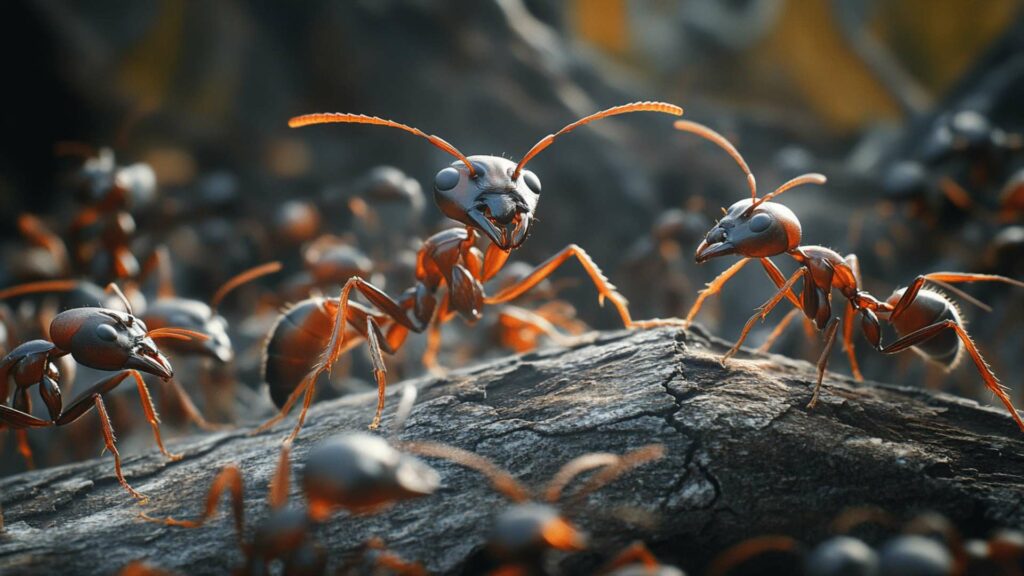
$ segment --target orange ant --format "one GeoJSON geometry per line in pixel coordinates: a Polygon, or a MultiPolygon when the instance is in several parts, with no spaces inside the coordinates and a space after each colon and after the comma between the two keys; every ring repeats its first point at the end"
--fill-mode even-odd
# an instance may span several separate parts
{"type": "Polygon", "coordinates": [[[883,354],[894,354],[910,349],[949,370],[956,366],[966,350],[990,390],[998,396],[1023,432],[1024,422],[1015,410],[1009,397],[981,355],[966,330],[958,308],[945,294],[924,286],[930,281],[973,302],[978,302],[950,284],[965,282],[1001,282],[1024,287],[1024,282],[996,275],[949,272],[938,272],[918,276],[908,287],[895,290],[886,300],[879,300],[861,288],[858,262],[855,254],[843,257],[831,249],[820,246],[801,246],[801,223],[788,207],[770,200],[795,187],[806,184],[825,185],[826,179],[822,174],[807,174],[794,178],[767,195],[758,198],[755,179],[744,159],[732,144],[720,134],[701,124],[680,120],[675,123],[676,129],[696,134],[718,145],[732,157],[746,175],[752,197],[732,205],[706,235],[694,255],[698,264],[714,258],[735,254],[744,257],[714,279],[700,294],[686,318],[689,323],[696,315],[705,299],[716,292],[749,261],[758,259],[779,290],[747,321],[738,340],[722,358],[723,364],[736,353],[757,321],[763,321],[776,305],[786,298],[824,333],[824,347],[817,363],[817,381],[808,409],[816,405],[832,346],[842,323],[844,344],[854,375],[860,376],[853,343],[855,316],[859,315],[862,332],[874,349],[883,354]],[[787,279],[769,258],[784,254],[792,257],[800,267],[787,279]],[[847,301],[843,318],[833,316],[831,294],[835,288],[847,301]],[[892,325],[899,339],[887,345],[882,344],[881,321],[892,325]],[[791,289],[800,279],[804,280],[801,294],[791,289]]]}
{"type": "Polygon", "coordinates": [[[428,338],[435,339],[443,323],[458,314],[472,324],[481,318],[485,306],[508,303],[534,287],[570,258],[577,258],[598,290],[600,303],[610,299],[627,328],[637,328],[676,323],[672,321],[633,321],[626,302],[585,251],[573,243],[526,275],[522,280],[489,297],[482,286],[502,269],[513,250],[521,246],[530,233],[541,191],[540,178],[525,168],[529,161],[553,143],[556,138],[593,121],[615,115],[645,111],[681,116],[682,108],[661,102],[638,102],[614,107],[585,117],[538,141],[517,164],[503,157],[477,155],[468,158],[445,140],[404,124],[359,114],[327,113],[298,116],[288,122],[292,128],[328,123],[357,123],[397,128],[421,137],[458,160],[438,172],[434,180],[434,200],[445,216],[462,223],[464,227],[448,229],[427,238],[417,254],[416,284],[396,299],[358,276],[347,280],[338,299],[305,301],[287,311],[273,329],[266,348],[264,370],[273,400],[281,409],[279,414],[261,427],[261,432],[283,419],[299,398],[305,396],[302,411],[289,439],[294,439],[300,431],[319,376],[330,371],[339,356],[365,338],[370,349],[378,391],[377,411],[369,428],[378,427],[385,400],[386,374],[383,353],[392,354],[402,346],[409,332],[428,332],[428,338]],[[372,309],[351,300],[353,290],[372,303],[372,309]],[[476,247],[478,234],[491,240],[485,252],[476,247]]]}

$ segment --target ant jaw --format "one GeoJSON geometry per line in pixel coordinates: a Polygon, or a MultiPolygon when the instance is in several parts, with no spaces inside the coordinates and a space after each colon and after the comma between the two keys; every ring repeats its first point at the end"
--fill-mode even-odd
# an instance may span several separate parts
{"type": "Polygon", "coordinates": [[[698,264],[702,264],[716,257],[734,254],[736,250],[735,246],[730,241],[725,241],[709,244],[705,239],[699,246],[695,254],[695,259],[698,264]]]}
{"type": "Polygon", "coordinates": [[[167,358],[158,352],[153,355],[147,354],[143,352],[132,352],[125,364],[125,369],[133,369],[154,375],[166,380],[173,377],[173,370],[167,358]]]}
{"type": "Polygon", "coordinates": [[[532,223],[532,218],[529,212],[518,212],[510,222],[504,224],[488,216],[482,211],[474,209],[469,211],[468,215],[474,226],[487,236],[497,247],[507,252],[520,247],[525,241],[528,236],[532,223]]]}

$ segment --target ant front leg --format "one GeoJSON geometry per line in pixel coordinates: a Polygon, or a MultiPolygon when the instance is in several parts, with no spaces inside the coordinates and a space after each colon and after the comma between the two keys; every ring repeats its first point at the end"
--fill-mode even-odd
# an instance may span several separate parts
{"type": "MultiPolygon", "coordinates": [[[[687,315],[685,321],[687,325],[691,324],[702,307],[704,302],[708,297],[719,293],[727,282],[747,264],[753,259],[749,258],[742,258],[724,271],[698,293],[698,296],[687,315]]],[[[769,277],[778,288],[785,284],[785,277],[776,265],[768,257],[758,259],[769,277]]],[[[798,309],[802,309],[802,300],[800,295],[791,291],[785,295],[798,309]]]]}
{"type": "Polygon", "coordinates": [[[513,300],[534,287],[546,278],[570,258],[575,256],[578,260],[597,289],[599,296],[599,302],[602,306],[606,299],[612,301],[626,328],[645,328],[666,325],[679,325],[678,321],[670,320],[633,321],[628,310],[628,302],[608,279],[585,250],[575,244],[571,244],[557,254],[538,266],[529,274],[517,283],[507,287],[495,295],[484,299],[484,303],[489,305],[506,303],[513,300]]]}
{"type": "Polygon", "coordinates": [[[159,518],[150,516],[145,513],[140,513],[140,517],[148,521],[173,526],[187,528],[197,528],[202,526],[215,514],[222,495],[226,490],[230,492],[233,517],[237,536],[241,545],[244,529],[243,482],[241,473],[238,467],[233,465],[227,465],[215,478],[208,492],[205,508],[201,516],[195,520],[181,520],[170,517],[159,518]]]}
{"type": "Polygon", "coordinates": [[[163,443],[159,428],[159,421],[148,390],[140,374],[134,370],[126,370],[113,375],[98,382],[85,391],[80,397],[73,401],[54,423],[57,426],[63,426],[76,421],[95,407],[98,413],[106,446],[115,458],[115,472],[120,483],[135,497],[141,499],[146,499],[131,487],[124,478],[121,468],[120,456],[116,448],[114,434],[102,396],[115,388],[130,375],[135,379],[144,413],[153,430],[154,437],[161,452],[172,461],[180,460],[182,456],[168,452],[163,443]]]}

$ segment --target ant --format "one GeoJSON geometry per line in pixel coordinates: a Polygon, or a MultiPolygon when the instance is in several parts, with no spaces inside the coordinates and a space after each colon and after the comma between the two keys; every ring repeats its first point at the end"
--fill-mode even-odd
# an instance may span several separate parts
{"type": "MultiPolygon", "coordinates": [[[[340,508],[355,514],[374,514],[400,501],[432,495],[440,485],[440,477],[432,468],[416,458],[398,451],[382,438],[362,433],[348,433],[327,439],[310,450],[302,475],[302,488],[308,504],[304,507],[287,506],[290,482],[290,443],[284,443],[275,473],[268,489],[269,516],[258,525],[249,544],[243,541],[244,528],[243,481],[240,469],[234,465],[225,466],[211,484],[203,514],[196,520],[179,520],[172,518],[154,518],[142,512],[142,519],[171,526],[199,528],[216,513],[219,501],[225,490],[230,491],[233,518],[241,547],[246,557],[244,566],[237,574],[266,574],[272,561],[283,560],[285,574],[326,574],[326,553],[319,545],[310,541],[309,535],[314,523],[326,521],[340,508]]],[[[374,561],[378,564],[402,574],[417,575],[424,573],[418,564],[406,563],[392,554],[381,552],[374,561]]],[[[360,557],[372,550],[384,551],[383,542],[372,539],[362,547],[360,557]]]]}
{"type": "Polygon", "coordinates": [[[808,409],[816,405],[831,350],[842,322],[845,348],[855,375],[859,375],[853,341],[855,315],[859,315],[862,331],[872,347],[882,354],[893,354],[910,348],[949,371],[956,366],[966,350],[990,390],[999,397],[1023,432],[1024,422],[1016,412],[1008,395],[986,363],[967,332],[957,306],[943,293],[924,286],[930,282],[973,301],[970,297],[953,287],[952,283],[992,281],[1024,287],[1024,282],[996,275],[949,272],[939,272],[918,276],[908,287],[895,290],[888,299],[880,301],[861,288],[858,259],[852,254],[844,258],[833,250],[820,246],[801,246],[801,223],[789,208],[771,200],[790,189],[805,184],[825,184],[826,178],[820,174],[806,174],[792,179],[765,196],[758,197],[755,179],[744,159],[732,144],[720,134],[701,124],[680,120],[675,122],[675,128],[708,139],[726,151],[746,174],[752,198],[735,202],[711,229],[696,250],[695,259],[700,265],[713,258],[736,254],[744,257],[714,279],[700,294],[687,316],[687,322],[692,321],[706,297],[715,293],[750,260],[758,259],[779,290],[746,323],[737,342],[722,358],[723,364],[737,352],[755,323],[766,318],[773,308],[784,299],[789,299],[824,335],[824,347],[817,363],[817,381],[808,409]],[[769,257],[783,254],[791,256],[800,266],[787,280],[769,257]],[[848,301],[843,318],[832,315],[831,293],[834,288],[848,301]],[[881,322],[888,322],[895,330],[899,339],[885,346],[881,342],[881,322]],[[804,280],[802,294],[791,290],[800,279],[804,280]]]}
{"type": "MultiPolygon", "coordinates": [[[[161,247],[156,251],[160,280],[157,298],[149,304],[140,316],[145,323],[155,329],[171,326],[177,326],[208,336],[204,341],[169,341],[165,347],[172,354],[198,356],[212,360],[223,366],[234,360],[234,350],[227,331],[228,323],[218,312],[218,307],[225,297],[237,288],[261,277],[278,272],[281,268],[280,262],[272,262],[251,268],[235,275],[218,288],[208,303],[176,296],[171,278],[170,263],[166,250],[161,247]]],[[[188,418],[203,430],[214,430],[216,426],[206,421],[178,380],[173,378],[168,381],[188,418]]]]}
{"type": "Polygon", "coordinates": [[[488,550],[498,567],[487,574],[511,574],[520,575],[543,574],[548,552],[554,550],[570,552],[586,550],[587,535],[571,523],[557,507],[566,487],[579,475],[589,472],[594,472],[583,485],[570,496],[569,506],[576,506],[588,495],[614,481],[632,469],[664,457],[664,446],[659,444],[648,445],[622,455],[607,453],[589,453],[570,460],[553,475],[544,489],[542,501],[535,499],[534,493],[489,459],[468,451],[444,444],[425,441],[403,442],[402,448],[420,456],[440,458],[481,473],[490,481],[493,488],[514,503],[497,515],[488,543],[488,550]]]}
{"type": "Polygon", "coordinates": [[[643,542],[638,541],[630,545],[610,560],[595,573],[599,576],[686,576],[683,571],[675,567],[660,563],[654,555],[643,542]]]}
{"type": "Polygon", "coordinates": [[[378,427],[383,409],[387,382],[383,353],[392,354],[402,346],[409,332],[438,332],[444,319],[459,314],[472,324],[481,318],[485,306],[507,303],[534,287],[570,258],[577,258],[598,290],[600,303],[610,299],[627,328],[642,328],[676,322],[672,321],[634,321],[629,314],[626,301],[583,249],[573,243],[539,266],[519,282],[489,297],[482,286],[504,266],[512,251],[523,245],[532,227],[541,191],[541,180],[525,165],[559,137],[595,120],[621,114],[645,111],[681,116],[682,108],[661,102],[637,102],[606,109],[572,123],[536,143],[517,164],[505,158],[481,155],[468,157],[441,138],[397,122],[359,114],[323,113],[293,117],[288,124],[293,128],[326,123],[351,123],[377,125],[403,130],[428,140],[431,144],[458,159],[437,173],[434,180],[434,200],[443,213],[465,227],[446,229],[426,239],[417,253],[416,284],[396,299],[360,277],[347,280],[338,299],[320,309],[333,308],[334,318],[328,340],[305,326],[319,316],[311,315],[311,303],[292,308],[276,325],[268,340],[263,373],[272,374],[286,370],[295,375],[314,362],[305,378],[270,382],[272,395],[281,412],[258,429],[265,430],[284,418],[298,399],[304,395],[304,405],[290,439],[294,439],[300,431],[319,375],[326,373],[354,339],[365,339],[370,349],[378,391],[377,409],[370,428],[378,427]],[[353,290],[365,297],[377,310],[370,310],[351,301],[353,290]],[[476,245],[478,233],[491,241],[484,254],[476,245]]]}
{"type": "Polygon", "coordinates": [[[54,317],[49,327],[49,340],[31,340],[16,347],[0,361],[0,425],[16,429],[64,426],[76,421],[95,407],[98,414],[106,447],[114,457],[116,477],[121,485],[135,498],[145,500],[144,496],[129,485],[123,475],[114,435],[103,397],[131,375],[135,379],[141,404],[160,451],[171,460],[178,460],[182,456],[169,453],[164,446],[159,427],[159,421],[147,387],[140,373],[145,372],[167,380],[173,376],[173,370],[167,359],[156,346],[155,339],[204,340],[206,336],[186,329],[167,327],[149,330],[144,322],[134,315],[128,300],[114,283],[107,287],[121,300],[127,312],[104,308],[79,308],[67,310],[54,317]],[[64,408],[60,387],[61,373],[54,361],[70,354],[76,362],[93,369],[117,373],[95,383],[64,408]],[[39,394],[47,410],[48,420],[32,415],[30,389],[37,385],[39,394]]]}

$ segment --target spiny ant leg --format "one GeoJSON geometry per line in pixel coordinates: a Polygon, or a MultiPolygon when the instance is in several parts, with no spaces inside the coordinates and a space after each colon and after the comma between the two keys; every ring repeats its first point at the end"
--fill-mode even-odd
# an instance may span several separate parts
{"type": "Polygon", "coordinates": [[[126,480],[123,474],[120,455],[116,447],[116,441],[107,411],[101,395],[96,394],[92,396],[92,400],[97,412],[101,427],[106,449],[111,452],[115,463],[115,474],[118,481],[133,497],[144,502],[148,500],[148,498],[134,489],[126,480]]]}
{"type": "Polygon", "coordinates": [[[806,268],[800,267],[777,292],[774,296],[761,306],[755,314],[749,318],[744,327],[739,338],[730,350],[723,355],[721,362],[723,365],[739,350],[753,326],[759,320],[763,321],[779,302],[790,293],[790,288],[801,278],[805,276],[807,272],[806,268]]]}
{"type": "Polygon", "coordinates": [[[147,420],[151,426],[155,440],[161,452],[169,459],[173,461],[177,461],[182,459],[184,455],[171,453],[165,448],[160,431],[159,420],[148,389],[140,373],[136,370],[130,370],[129,372],[135,380],[140,398],[140,402],[147,420]]]}
{"type": "Polygon", "coordinates": [[[685,319],[688,324],[692,322],[700,310],[705,300],[710,296],[719,293],[725,284],[741,269],[751,260],[748,258],[742,258],[724,271],[699,292],[697,298],[691,307],[685,319]]]}
{"type": "Polygon", "coordinates": [[[241,544],[244,526],[243,485],[242,475],[238,467],[234,465],[228,465],[216,476],[209,489],[204,511],[197,520],[181,520],[170,517],[158,518],[141,512],[140,516],[145,520],[172,526],[187,528],[197,528],[202,526],[213,517],[217,510],[220,499],[225,490],[230,491],[233,516],[237,536],[241,544]]]}
{"type": "Polygon", "coordinates": [[[817,363],[817,380],[812,397],[807,406],[808,411],[816,406],[819,396],[824,374],[827,368],[830,355],[836,336],[840,321],[840,317],[834,317],[829,322],[824,329],[825,335],[824,342],[822,351],[817,363]]]}
{"type": "Polygon", "coordinates": [[[843,324],[843,348],[847,355],[850,365],[852,374],[855,380],[859,382],[863,381],[863,376],[860,370],[855,351],[854,338],[854,330],[855,326],[854,322],[857,312],[852,303],[848,302],[846,305],[843,324]]]}
{"type": "Polygon", "coordinates": [[[650,326],[652,321],[637,323],[632,320],[628,308],[628,303],[625,299],[610,282],[593,260],[581,247],[572,244],[536,267],[532,272],[518,282],[501,290],[498,294],[484,299],[485,304],[501,304],[513,300],[537,285],[546,278],[570,258],[575,256],[581,264],[598,291],[600,304],[603,305],[605,299],[610,300],[616,308],[625,326],[629,328],[650,326]]]}
{"type": "Polygon", "coordinates": [[[983,358],[966,330],[956,322],[952,320],[946,320],[927,326],[898,339],[889,345],[879,347],[878,351],[884,354],[895,354],[932,338],[944,331],[950,329],[954,330],[965,347],[990,391],[996,395],[1004,405],[1020,429],[1024,432],[1024,423],[1014,407],[1006,391],[1002,386],[983,358]]]}
{"type": "Polygon", "coordinates": [[[933,281],[950,284],[959,283],[986,282],[1000,282],[1019,287],[1024,287],[1024,282],[1010,278],[998,275],[952,272],[937,272],[919,276],[907,287],[899,300],[890,313],[890,319],[898,318],[910,305],[914,300],[926,281],[933,281]]]}

